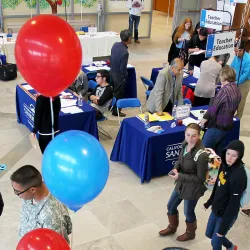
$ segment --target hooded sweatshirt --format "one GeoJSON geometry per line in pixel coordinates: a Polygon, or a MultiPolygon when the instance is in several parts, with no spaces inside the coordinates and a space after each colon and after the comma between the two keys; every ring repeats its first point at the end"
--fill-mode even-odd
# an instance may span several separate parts
{"type": "Polygon", "coordinates": [[[205,208],[209,208],[212,204],[212,210],[215,215],[223,218],[218,233],[224,236],[228,230],[230,225],[238,214],[240,207],[240,202],[242,195],[245,190],[247,186],[247,176],[243,165],[242,159],[244,155],[244,144],[238,140],[234,140],[225,148],[222,154],[222,162],[216,182],[211,196],[208,201],[204,204],[205,208]],[[228,166],[226,162],[226,153],[227,149],[234,150],[238,152],[238,158],[236,162],[232,166],[228,166]]]}

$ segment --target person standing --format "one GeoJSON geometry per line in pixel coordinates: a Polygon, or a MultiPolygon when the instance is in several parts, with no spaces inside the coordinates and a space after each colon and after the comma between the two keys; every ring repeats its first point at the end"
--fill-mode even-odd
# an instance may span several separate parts
{"type": "Polygon", "coordinates": [[[127,3],[129,10],[129,29],[132,35],[133,33],[133,26],[134,28],[134,39],[135,43],[140,43],[138,36],[138,29],[140,21],[141,13],[144,8],[144,0],[128,0],[128,3],[127,3]]]}
{"type": "Polygon", "coordinates": [[[163,115],[163,112],[167,112],[172,113],[172,109],[176,101],[177,101],[179,105],[183,104],[182,87],[183,73],[182,68],[183,70],[183,61],[179,58],[175,58],[172,62],[170,66],[165,68],[159,72],[156,82],[152,91],[151,92],[147,102],[147,108],[151,114],[157,112],[158,115],[163,115]]]}
{"type": "Polygon", "coordinates": [[[247,97],[249,92],[250,84],[250,57],[249,53],[246,52],[244,42],[241,42],[239,46],[235,45],[235,57],[231,65],[231,66],[236,72],[236,80],[242,96],[240,103],[238,107],[236,116],[240,119],[242,118],[246,102],[247,97]]]}
{"type": "MultiPolygon", "coordinates": [[[[52,139],[52,133],[53,135],[52,128],[51,111],[50,102],[50,98],[42,95],[39,95],[36,100],[36,103],[34,119],[34,127],[32,133],[33,137],[37,138],[36,137],[37,132],[39,135],[38,140],[39,144],[42,154],[43,154],[47,146],[52,139]]],[[[53,128],[54,132],[54,135],[59,132],[59,114],[61,107],[61,103],[60,98],[61,97],[57,96],[52,98],[53,110],[54,118],[53,116],[54,124],[53,128]]]]}
{"type": "Polygon", "coordinates": [[[67,208],[54,198],[50,193],[43,181],[41,173],[33,166],[29,165],[25,165],[18,169],[12,174],[10,178],[11,182],[14,192],[17,196],[23,200],[21,209],[20,218],[19,238],[21,239],[24,235],[31,231],[35,229],[42,228],[46,228],[54,230],[60,234],[69,242],[69,238],[68,236],[72,231],[72,224],[67,208]]]}
{"type": "Polygon", "coordinates": [[[192,106],[200,106],[209,105],[210,99],[214,97],[215,95],[216,84],[219,82],[219,74],[222,67],[221,66],[218,62],[219,56],[214,56],[205,61],[204,60],[201,64],[200,71],[200,76],[196,85],[194,93],[194,105],[192,106]]]}
{"type": "Polygon", "coordinates": [[[190,18],[185,18],[181,25],[175,29],[175,30],[172,36],[172,44],[169,51],[168,58],[168,62],[171,63],[173,59],[179,57],[179,54],[182,48],[185,49],[186,40],[187,41],[189,41],[193,34],[193,30],[192,21],[190,18]]]}
{"type": "MultiPolygon", "coordinates": [[[[124,91],[128,76],[127,67],[129,55],[128,50],[128,44],[131,44],[131,39],[132,35],[130,31],[126,29],[127,30],[122,30],[120,33],[121,42],[116,42],[113,46],[111,50],[110,66],[111,68],[110,70],[110,74],[112,81],[114,92],[114,96],[115,96],[117,100],[122,99],[124,96],[124,91]]],[[[116,106],[114,106],[113,110],[112,115],[117,116],[118,116],[116,106]]],[[[124,117],[127,115],[119,111],[119,115],[120,117],[124,117]]]]}
{"type": "Polygon", "coordinates": [[[204,204],[205,210],[212,206],[212,211],[209,218],[206,231],[206,236],[211,239],[211,243],[213,250],[221,250],[223,245],[227,250],[236,250],[239,248],[231,242],[225,237],[226,235],[237,219],[240,207],[240,203],[243,193],[247,187],[247,177],[246,173],[242,159],[244,155],[244,144],[239,140],[235,140],[230,142],[228,146],[224,150],[221,157],[222,163],[219,170],[218,177],[215,184],[211,195],[208,201],[204,204]]]}
{"type": "Polygon", "coordinates": [[[236,111],[241,100],[241,95],[240,91],[235,82],[236,80],[236,74],[234,70],[230,66],[226,66],[220,70],[220,79],[222,86],[221,88],[215,96],[213,100],[210,104],[206,113],[201,121],[201,125],[204,129],[206,127],[208,128],[203,138],[203,143],[206,148],[210,148],[214,149],[216,153],[220,156],[224,147],[224,139],[229,132],[233,126],[233,118],[236,111]]]}
{"type": "Polygon", "coordinates": [[[184,199],[184,212],[186,219],[186,232],[176,238],[179,241],[186,241],[194,239],[196,235],[195,234],[197,227],[197,222],[195,210],[198,200],[203,196],[206,189],[204,183],[206,179],[208,160],[208,155],[205,153],[200,154],[196,160],[194,160],[199,150],[204,150],[204,146],[200,140],[200,126],[194,123],[192,123],[187,126],[185,133],[185,140],[182,146],[178,161],[176,163],[173,171],[168,175],[177,183],[170,198],[167,206],[168,210],[168,216],[169,224],[167,228],[158,232],[162,236],[167,236],[175,233],[179,225],[179,218],[178,207],[184,199]]]}

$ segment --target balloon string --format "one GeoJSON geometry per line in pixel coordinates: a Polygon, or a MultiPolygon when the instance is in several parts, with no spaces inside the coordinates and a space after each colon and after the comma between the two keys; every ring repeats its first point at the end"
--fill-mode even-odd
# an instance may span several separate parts
{"type": "Polygon", "coordinates": [[[52,139],[54,139],[54,120],[53,105],[53,101],[51,96],[50,99],[50,103],[51,113],[51,117],[52,131],[52,139]]]}

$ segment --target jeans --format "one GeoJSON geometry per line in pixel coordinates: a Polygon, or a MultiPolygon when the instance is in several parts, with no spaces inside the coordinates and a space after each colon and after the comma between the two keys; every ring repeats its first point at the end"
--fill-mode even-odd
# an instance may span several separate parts
{"type": "Polygon", "coordinates": [[[140,21],[140,16],[130,15],[129,16],[129,29],[132,34],[133,34],[133,25],[134,27],[134,39],[135,41],[138,40],[138,29],[140,21]]]}
{"type": "Polygon", "coordinates": [[[225,145],[224,146],[225,142],[224,141],[225,137],[228,133],[228,131],[224,131],[216,128],[208,128],[204,136],[202,141],[204,146],[207,148],[212,148],[220,157],[221,155],[221,154],[225,145]]]}
{"type": "MultiPolygon", "coordinates": [[[[184,200],[184,214],[186,217],[186,222],[190,223],[194,223],[196,221],[195,208],[197,204],[198,200],[184,200]]],[[[176,215],[178,214],[178,210],[177,209],[182,200],[177,192],[174,190],[170,198],[167,206],[169,215],[176,215]]]]}
{"type": "MultiPolygon", "coordinates": [[[[213,248],[213,250],[222,250],[222,246],[230,250],[233,250],[234,246],[225,236],[226,234],[222,237],[219,237],[215,234],[219,232],[218,231],[220,227],[222,221],[222,217],[217,217],[212,211],[211,213],[208,222],[206,230],[206,236],[211,239],[211,244],[213,248]]],[[[232,227],[235,222],[237,218],[236,216],[235,218],[231,224],[229,229],[228,230],[232,227]]]]}

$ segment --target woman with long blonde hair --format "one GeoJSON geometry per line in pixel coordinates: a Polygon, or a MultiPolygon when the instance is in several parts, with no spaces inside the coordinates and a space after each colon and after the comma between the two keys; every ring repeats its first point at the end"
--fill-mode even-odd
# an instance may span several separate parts
{"type": "Polygon", "coordinates": [[[175,30],[172,36],[172,44],[169,51],[168,60],[169,63],[175,58],[179,56],[180,50],[182,49],[184,41],[186,40],[190,40],[191,36],[192,36],[194,31],[192,23],[192,20],[189,18],[185,18],[181,25],[175,29],[175,30]]]}

